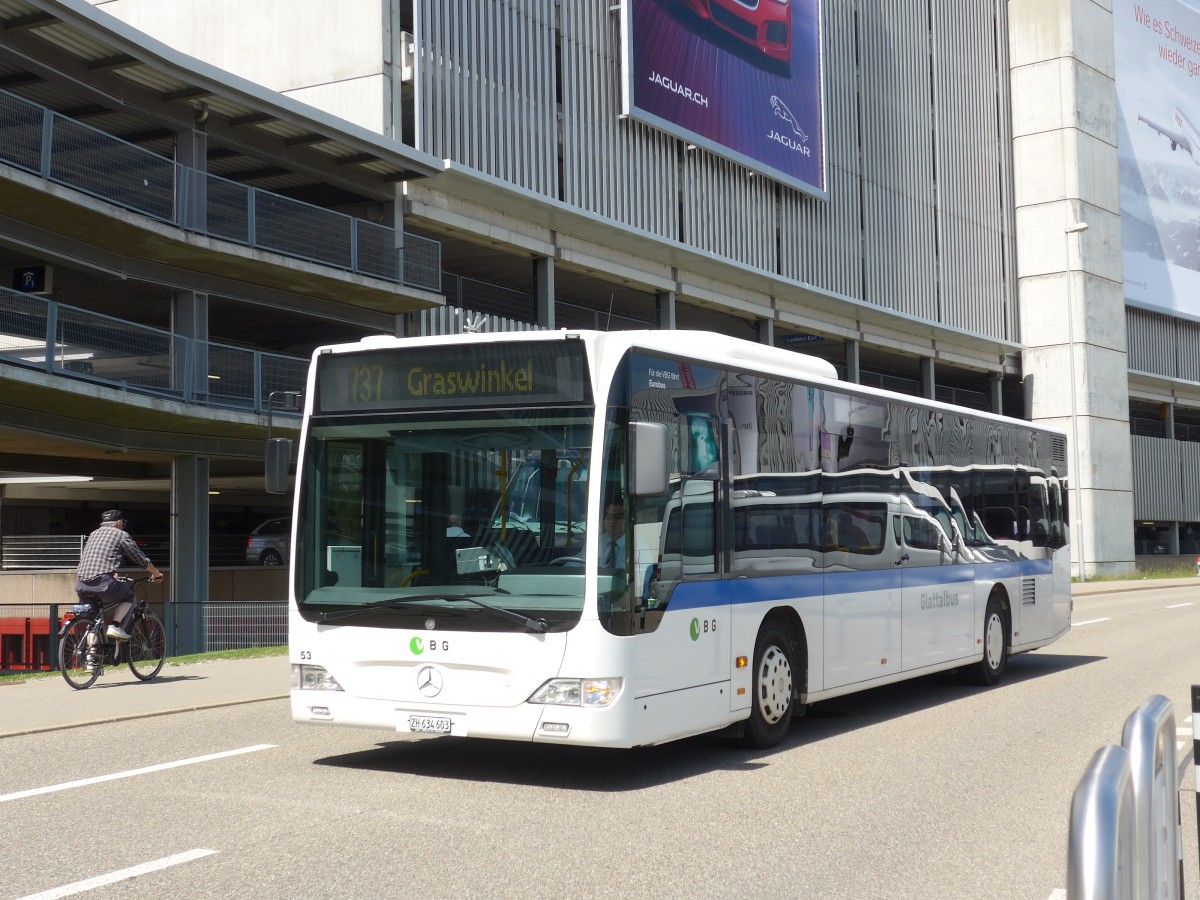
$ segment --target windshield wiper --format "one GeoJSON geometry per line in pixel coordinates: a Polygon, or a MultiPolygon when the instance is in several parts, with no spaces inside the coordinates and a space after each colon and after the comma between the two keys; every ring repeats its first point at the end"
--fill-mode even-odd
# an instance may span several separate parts
{"type": "Polygon", "coordinates": [[[443,597],[448,602],[466,601],[498,613],[522,625],[532,632],[539,634],[549,632],[550,624],[546,618],[532,618],[508,609],[482,601],[476,597],[469,596],[443,597]]]}
{"type": "Polygon", "coordinates": [[[395,598],[377,601],[369,604],[346,609],[329,612],[322,612],[317,614],[317,620],[321,623],[383,610],[394,611],[404,611],[422,601],[431,599],[442,600],[451,599],[436,595],[423,595],[402,600],[395,598]]]}

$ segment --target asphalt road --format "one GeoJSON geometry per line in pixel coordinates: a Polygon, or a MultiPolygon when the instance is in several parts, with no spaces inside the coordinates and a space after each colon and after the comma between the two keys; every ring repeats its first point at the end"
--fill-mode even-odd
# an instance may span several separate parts
{"type": "MultiPolygon", "coordinates": [[[[1065,887],[1068,812],[1075,787],[1099,746],[1119,742],[1124,720],[1150,694],[1172,699],[1179,726],[1190,734],[1190,684],[1200,682],[1200,600],[1177,588],[1080,597],[1072,633],[1048,649],[1012,659],[1004,684],[987,691],[941,675],[817,705],[775,752],[751,752],[721,738],[705,737],[641,751],[588,751],[295,725],[283,700],[270,700],[0,739],[0,898],[22,898],[93,879],[102,881],[81,896],[103,898],[314,897],[590,897],[1049,898],[1065,887]],[[124,777],[73,786],[63,784],[116,774],[124,777]],[[158,868],[111,881],[136,865],[158,868]]],[[[1189,736],[1181,753],[1186,895],[1200,892],[1189,736]]]]}

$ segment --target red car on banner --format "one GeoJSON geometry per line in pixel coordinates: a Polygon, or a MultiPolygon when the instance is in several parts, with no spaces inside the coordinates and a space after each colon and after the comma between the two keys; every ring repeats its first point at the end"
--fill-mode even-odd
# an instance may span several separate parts
{"type": "Polygon", "coordinates": [[[791,30],[791,0],[678,0],[679,4],[702,18],[711,22],[725,32],[750,45],[766,56],[786,66],[790,64],[792,51],[791,30]]]}

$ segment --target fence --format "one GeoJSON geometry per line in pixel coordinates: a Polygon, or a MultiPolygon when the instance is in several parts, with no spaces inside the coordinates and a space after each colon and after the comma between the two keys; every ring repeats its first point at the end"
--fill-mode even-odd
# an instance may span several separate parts
{"type": "Polygon", "coordinates": [[[0,287],[0,360],[58,374],[114,385],[124,390],[162,396],[194,404],[265,412],[267,399],[273,391],[303,391],[309,360],[185,338],[163,330],[102,315],[0,287]]]}
{"type": "MultiPolygon", "coordinates": [[[[203,635],[199,645],[203,652],[283,646],[287,643],[288,604],[284,601],[228,601],[202,604],[203,635]]],[[[0,674],[53,670],[57,664],[57,633],[62,614],[70,610],[71,602],[59,604],[0,604],[0,674]]],[[[168,605],[152,602],[150,606],[168,625],[168,656],[180,642],[176,621],[191,616],[178,613],[178,608],[197,604],[178,603],[169,605],[173,615],[167,615],[168,605]]]]}
{"type": "Polygon", "coordinates": [[[1067,900],[1100,900],[1104,898],[1181,898],[1183,892],[1181,822],[1176,761],[1176,728],[1172,705],[1167,698],[1155,695],[1143,702],[1124,724],[1121,746],[1105,746],[1095,754],[1073,797],[1068,838],[1067,900]]]}
{"type": "MultiPolygon", "coordinates": [[[[0,570],[29,570],[74,569],[78,564],[86,535],[0,535],[0,570]]],[[[248,564],[246,556],[246,535],[209,535],[209,566],[224,567],[248,564]]],[[[164,566],[170,558],[170,540],[162,534],[136,537],[139,547],[152,559],[164,566]]]]}
{"type": "Polygon", "coordinates": [[[195,170],[5,91],[0,91],[0,161],[96,198],[189,231],[385,280],[439,292],[441,243],[195,170]]]}

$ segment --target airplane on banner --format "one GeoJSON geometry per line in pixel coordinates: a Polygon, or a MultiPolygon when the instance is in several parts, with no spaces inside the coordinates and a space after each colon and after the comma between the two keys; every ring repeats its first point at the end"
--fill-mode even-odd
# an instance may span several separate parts
{"type": "Polygon", "coordinates": [[[1140,113],[1138,117],[1140,122],[1145,124],[1169,141],[1173,152],[1178,149],[1184,150],[1196,164],[1200,166],[1200,133],[1192,123],[1177,107],[1173,112],[1170,125],[1163,125],[1140,113]]]}

